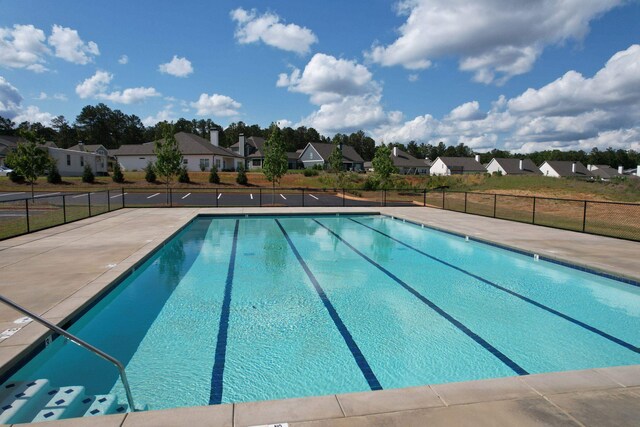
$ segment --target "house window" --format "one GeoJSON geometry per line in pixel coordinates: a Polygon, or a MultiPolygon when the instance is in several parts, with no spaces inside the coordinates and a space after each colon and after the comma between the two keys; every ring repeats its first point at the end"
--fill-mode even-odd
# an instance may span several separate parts
{"type": "Polygon", "coordinates": [[[252,164],[254,166],[261,166],[261,160],[259,159],[253,159],[252,164]]]}
{"type": "Polygon", "coordinates": [[[215,164],[217,169],[221,169],[221,163],[220,159],[215,159],[215,164]]]}
{"type": "Polygon", "coordinates": [[[311,150],[309,153],[309,159],[312,160],[313,160],[313,153],[311,150]]]}
{"type": "Polygon", "coordinates": [[[83,167],[84,165],[84,160],[83,156],[80,156],[80,166],[83,167]]]}
{"type": "Polygon", "coordinates": [[[188,159],[186,158],[183,159],[183,164],[186,165],[188,165],[188,159]]]}
{"type": "Polygon", "coordinates": [[[70,155],[66,155],[66,160],[67,166],[70,166],[71,164],[71,157],[70,155]]]}
{"type": "Polygon", "coordinates": [[[200,168],[203,169],[208,169],[210,166],[209,159],[200,159],[200,168]]]}

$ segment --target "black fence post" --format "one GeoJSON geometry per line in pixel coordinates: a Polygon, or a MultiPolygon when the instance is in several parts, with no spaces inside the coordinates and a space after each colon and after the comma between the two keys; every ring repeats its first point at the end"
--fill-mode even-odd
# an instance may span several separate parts
{"type": "Polygon", "coordinates": [[[173,189],[169,188],[169,207],[172,207],[172,190],[173,189]]]}
{"type": "Polygon", "coordinates": [[[108,212],[110,212],[111,211],[110,206],[110,192],[111,191],[107,190],[107,200],[108,212]]]}
{"type": "Polygon", "coordinates": [[[424,189],[423,192],[423,207],[426,207],[426,189],[424,189]]]}
{"type": "Polygon", "coordinates": [[[534,195],[533,199],[533,203],[532,218],[532,224],[535,224],[535,220],[536,204],[536,198],[534,195]]]}
{"type": "Polygon", "coordinates": [[[262,190],[260,187],[259,192],[259,206],[262,207],[262,190]]]}
{"type": "Polygon", "coordinates": [[[29,211],[28,201],[27,197],[26,199],[25,197],[25,209],[26,217],[27,233],[31,232],[30,231],[29,211]]]}
{"type": "Polygon", "coordinates": [[[215,191],[216,205],[216,209],[218,206],[218,188],[214,189],[217,191],[215,191]]]}
{"type": "Polygon", "coordinates": [[[126,207],[125,202],[125,190],[123,186],[121,190],[122,192],[122,207],[124,208],[126,207]]]}
{"type": "Polygon", "coordinates": [[[92,215],[91,208],[91,193],[89,192],[87,193],[88,199],[88,207],[89,217],[93,216],[92,215]]]}
{"type": "Polygon", "coordinates": [[[342,205],[344,208],[345,204],[345,190],[343,187],[342,192],[342,205]]]}
{"type": "Polygon", "coordinates": [[[465,190],[464,207],[464,213],[467,213],[467,194],[468,194],[465,190]]]}
{"type": "Polygon", "coordinates": [[[496,218],[496,212],[497,198],[497,194],[494,194],[494,198],[493,211],[493,218],[496,218]]]}
{"type": "Polygon", "coordinates": [[[305,206],[304,201],[305,191],[304,193],[304,188],[301,189],[302,193],[302,207],[304,207],[305,206]]]}
{"type": "Polygon", "coordinates": [[[444,211],[445,207],[445,190],[443,187],[442,192],[442,208],[444,211]]]}
{"type": "Polygon", "coordinates": [[[66,210],[66,195],[64,195],[62,196],[63,208],[63,222],[65,225],[67,221],[66,210]]]}
{"type": "Polygon", "coordinates": [[[587,202],[585,199],[584,203],[583,216],[583,221],[582,232],[585,232],[586,228],[586,224],[587,208],[587,202]]]}

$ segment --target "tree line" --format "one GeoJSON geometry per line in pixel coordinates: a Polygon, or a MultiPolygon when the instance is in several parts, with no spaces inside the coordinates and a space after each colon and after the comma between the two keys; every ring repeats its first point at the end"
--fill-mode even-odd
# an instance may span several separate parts
{"type": "MultiPolygon", "coordinates": [[[[139,144],[161,139],[168,123],[164,121],[151,126],[145,126],[139,117],[134,114],[128,115],[117,109],[113,110],[104,104],[84,106],[72,124],[63,116],[56,116],[48,127],[40,123],[23,122],[18,124],[0,116],[0,135],[17,135],[22,131],[32,131],[39,139],[55,142],[58,147],[68,148],[80,142],[87,144],[100,144],[109,149],[114,149],[126,144],[139,144]]],[[[470,157],[476,154],[480,154],[482,163],[488,163],[493,157],[506,158],[528,158],[538,165],[551,160],[564,160],[579,161],[585,164],[605,164],[615,167],[620,165],[630,168],[640,164],[640,153],[636,151],[610,148],[603,150],[595,148],[588,152],[581,150],[562,151],[558,150],[546,150],[523,154],[497,149],[483,153],[478,153],[465,144],[447,145],[443,142],[434,145],[412,141],[407,144],[392,142],[385,145],[390,148],[395,146],[417,158],[435,159],[440,156],[461,157],[470,157]]],[[[279,129],[278,139],[282,141],[285,151],[291,152],[303,149],[308,142],[321,142],[352,146],[357,153],[366,161],[372,161],[376,152],[376,141],[361,130],[348,135],[339,133],[332,138],[322,135],[312,127],[301,126],[296,128],[286,127],[279,129]]],[[[225,128],[209,119],[191,120],[180,118],[172,126],[175,132],[188,132],[208,139],[211,130],[218,130],[220,146],[228,147],[237,142],[240,134],[269,139],[274,126],[264,128],[257,124],[250,125],[240,121],[232,123],[225,128]]]]}

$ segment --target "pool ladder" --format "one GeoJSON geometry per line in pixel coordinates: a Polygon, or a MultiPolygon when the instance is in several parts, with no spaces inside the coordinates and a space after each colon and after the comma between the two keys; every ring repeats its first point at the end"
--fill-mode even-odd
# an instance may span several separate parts
{"type": "Polygon", "coordinates": [[[63,329],[53,324],[36,314],[0,294],[0,301],[7,305],[24,314],[75,344],[86,349],[112,364],[118,369],[120,377],[124,387],[129,407],[132,411],[136,411],[130,387],[126,374],[124,366],[121,362],[99,349],[63,329]]]}

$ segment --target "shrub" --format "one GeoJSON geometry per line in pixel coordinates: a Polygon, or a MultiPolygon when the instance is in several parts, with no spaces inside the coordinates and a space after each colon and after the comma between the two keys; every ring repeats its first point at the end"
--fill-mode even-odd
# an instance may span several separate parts
{"type": "Polygon", "coordinates": [[[369,176],[364,182],[362,187],[364,191],[374,191],[378,189],[380,184],[378,180],[374,177],[369,176]]]}
{"type": "Polygon", "coordinates": [[[312,168],[313,170],[320,171],[324,169],[323,165],[321,164],[315,164],[312,168]]]}
{"type": "Polygon", "coordinates": [[[236,182],[240,185],[245,185],[245,187],[248,183],[248,179],[244,165],[240,164],[237,169],[238,174],[236,180],[236,182]]]}
{"type": "Polygon", "coordinates": [[[47,182],[54,184],[58,184],[62,182],[61,176],[55,162],[53,162],[48,172],[47,178],[47,182]]]}
{"type": "Polygon", "coordinates": [[[12,182],[21,184],[25,182],[25,178],[14,171],[13,171],[8,174],[9,178],[12,182]]]}
{"type": "Polygon", "coordinates": [[[150,183],[155,183],[157,178],[156,177],[154,166],[152,162],[149,162],[145,168],[144,170],[145,172],[145,180],[150,183]]]}
{"type": "Polygon", "coordinates": [[[123,173],[119,163],[117,161],[114,166],[114,168],[112,178],[113,182],[119,183],[123,183],[125,181],[123,173]]]}
{"type": "Polygon", "coordinates": [[[320,175],[318,169],[312,168],[308,168],[304,170],[304,176],[308,177],[320,175]]]}
{"type": "Polygon", "coordinates": [[[94,183],[95,179],[95,177],[90,165],[86,164],[84,168],[83,174],[82,177],[82,182],[87,183],[94,183]]]}
{"type": "Polygon", "coordinates": [[[178,177],[178,182],[183,183],[188,183],[190,182],[190,178],[186,167],[182,167],[180,170],[178,177]]]}
{"type": "Polygon", "coordinates": [[[217,168],[215,165],[211,167],[211,170],[209,176],[209,183],[218,184],[220,183],[220,179],[218,174],[217,172],[217,168]]]}

